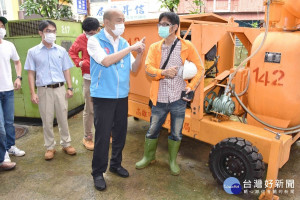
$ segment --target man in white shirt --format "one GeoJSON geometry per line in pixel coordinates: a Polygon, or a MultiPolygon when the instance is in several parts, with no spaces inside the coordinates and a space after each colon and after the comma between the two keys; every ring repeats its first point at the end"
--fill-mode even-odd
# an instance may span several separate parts
{"type": "Polygon", "coordinates": [[[7,23],[7,19],[0,16],[0,169],[8,170],[13,169],[17,164],[11,161],[8,153],[17,156],[22,156],[26,153],[15,146],[15,137],[14,116],[14,89],[19,90],[21,87],[21,81],[22,79],[21,74],[22,68],[19,56],[14,45],[10,42],[3,39],[6,34],[5,24],[7,23]],[[14,61],[17,77],[13,85],[12,76],[10,60],[14,61]]]}
{"type": "Polygon", "coordinates": [[[136,72],[140,65],[145,47],[144,39],[131,46],[128,43],[124,38],[120,37],[124,31],[124,14],[119,10],[113,9],[105,12],[103,17],[105,28],[95,35],[89,38],[87,46],[88,53],[91,57],[90,63],[91,79],[90,93],[93,98],[94,112],[95,142],[92,166],[92,174],[94,181],[94,185],[97,190],[105,190],[106,184],[102,174],[106,172],[108,164],[109,140],[112,133],[112,155],[111,155],[109,171],[125,178],[129,176],[128,171],[121,166],[122,158],[122,151],[125,144],[127,128],[129,81],[130,71],[136,72]],[[131,53],[132,50],[138,52],[135,60],[131,53]]]}

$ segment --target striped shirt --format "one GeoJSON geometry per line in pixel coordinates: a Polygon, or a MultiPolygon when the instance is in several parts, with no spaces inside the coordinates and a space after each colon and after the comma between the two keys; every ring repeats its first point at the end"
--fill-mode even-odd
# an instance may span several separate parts
{"type": "MultiPolygon", "coordinates": [[[[180,99],[181,97],[181,92],[185,90],[186,84],[186,83],[181,76],[177,74],[173,79],[166,78],[159,81],[158,102],[163,103],[171,103],[176,101],[180,99]]],[[[182,67],[183,69],[183,63],[181,57],[181,43],[179,40],[172,53],[165,69],[172,68],[170,67],[178,66],[178,72],[182,67]]],[[[168,46],[163,43],[162,46],[162,55],[161,59],[160,68],[162,67],[168,56],[172,45],[168,46]]]]}

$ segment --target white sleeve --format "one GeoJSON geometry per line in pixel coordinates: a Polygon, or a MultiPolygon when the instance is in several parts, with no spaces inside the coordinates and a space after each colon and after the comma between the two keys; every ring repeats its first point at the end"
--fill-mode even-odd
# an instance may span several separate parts
{"type": "Polygon", "coordinates": [[[95,37],[91,37],[88,39],[87,48],[88,53],[98,64],[102,64],[103,59],[107,56],[107,54],[104,49],[100,46],[100,44],[96,38],[95,37]]]}
{"type": "Polygon", "coordinates": [[[11,51],[12,49],[11,59],[14,61],[19,61],[20,59],[20,58],[14,45],[12,43],[11,45],[11,51]]]}
{"type": "Polygon", "coordinates": [[[135,59],[132,53],[130,53],[130,58],[131,56],[130,60],[131,58],[131,69],[132,71],[132,66],[135,61],[135,59]]]}

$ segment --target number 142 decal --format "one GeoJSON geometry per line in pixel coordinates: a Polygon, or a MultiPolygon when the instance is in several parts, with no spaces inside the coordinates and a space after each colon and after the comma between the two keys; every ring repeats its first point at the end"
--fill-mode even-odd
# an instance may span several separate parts
{"type": "Polygon", "coordinates": [[[285,75],[284,71],[280,70],[266,71],[264,73],[260,73],[259,66],[252,71],[255,73],[255,82],[262,82],[266,87],[269,83],[270,84],[274,86],[283,86],[283,79],[285,75]]]}

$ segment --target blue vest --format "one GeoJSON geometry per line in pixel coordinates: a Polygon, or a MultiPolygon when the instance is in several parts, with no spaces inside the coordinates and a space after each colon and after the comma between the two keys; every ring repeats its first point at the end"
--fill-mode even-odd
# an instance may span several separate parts
{"type": "MultiPolygon", "coordinates": [[[[90,63],[91,81],[90,92],[92,97],[103,98],[110,98],[115,99],[128,97],[129,89],[129,81],[131,66],[130,54],[128,54],[124,57],[118,62],[107,67],[97,63],[91,56],[90,59],[90,63]]],[[[112,44],[110,42],[106,37],[103,28],[99,33],[93,36],[97,38],[99,42],[101,47],[106,51],[108,55],[114,53],[114,49],[112,44]]],[[[128,47],[128,43],[125,39],[120,37],[118,49],[119,51],[124,49],[128,47]]]]}

